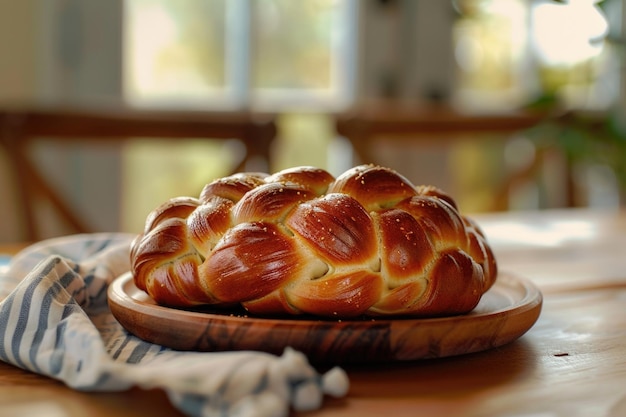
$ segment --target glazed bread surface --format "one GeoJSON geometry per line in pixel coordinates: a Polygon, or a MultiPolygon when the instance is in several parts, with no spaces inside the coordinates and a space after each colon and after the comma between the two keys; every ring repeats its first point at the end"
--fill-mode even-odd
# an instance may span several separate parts
{"type": "Polygon", "coordinates": [[[401,174],[384,167],[362,164],[335,178],[325,170],[312,167],[297,167],[274,173],[241,173],[219,179],[206,185],[198,197],[180,197],[169,200],[149,214],[143,232],[131,244],[131,268],[136,286],[150,295],[158,304],[171,307],[210,305],[221,308],[243,307],[252,315],[309,315],[337,318],[396,316],[430,317],[463,314],[473,310],[482,296],[495,282],[497,275],[496,260],[484,234],[474,221],[460,214],[453,197],[432,186],[415,186],[401,174]]]}

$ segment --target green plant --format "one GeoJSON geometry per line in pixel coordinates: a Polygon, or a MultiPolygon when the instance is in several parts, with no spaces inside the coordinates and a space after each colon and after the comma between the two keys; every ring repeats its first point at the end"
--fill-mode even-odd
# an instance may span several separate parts
{"type": "MultiPolygon", "coordinates": [[[[571,166],[590,164],[596,164],[608,166],[614,173],[617,179],[622,197],[626,196],[626,119],[622,111],[616,108],[605,112],[570,111],[555,115],[548,115],[542,122],[531,128],[526,132],[528,137],[533,141],[538,149],[559,149],[565,156],[571,166]]],[[[547,103],[551,99],[543,97],[542,102],[547,103]]]]}

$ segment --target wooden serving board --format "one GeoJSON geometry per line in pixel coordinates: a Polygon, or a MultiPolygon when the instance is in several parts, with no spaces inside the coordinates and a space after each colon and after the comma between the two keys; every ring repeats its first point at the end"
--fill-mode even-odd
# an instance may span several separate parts
{"type": "Polygon", "coordinates": [[[247,316],[243,313],[224,313],[173,309],[157,305],[147,294],[136,287],[129,272],[114,281],[108,289],[109,304],[114,317],[131,333],[147,341],[178,350],[211,351],[238,350],[257,350],[279,355],[289,346],[304,353],[313,363],[338,364],[368,362],[403,361],[452,356],[487,350],[510,343],[520,337],[532,327],[538,318],[542,307],[542,294],[532,282],[509,273],[500,273],[497,282],[482,298],[478,306],[469,314],[451,317],[419,319],[404,318],[390,319],[330,320],[310,318],[268,318],[247,316]]]}

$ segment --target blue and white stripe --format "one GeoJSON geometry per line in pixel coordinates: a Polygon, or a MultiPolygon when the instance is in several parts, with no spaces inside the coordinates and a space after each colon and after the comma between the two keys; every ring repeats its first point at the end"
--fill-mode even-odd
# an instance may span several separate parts
{"type": "Polygon", "coordinates": [[[175,406],[190,416],[286,416],[291,408],[306,410],[322,407],[323,394],[344,396],[348,388],[348,380],[342,369],[335,368],[323,375],[318,374],[301,353],[288,349],[280,357],[260,352],[178,352],[139,339],[124,330],[109,312],[106,294],[108,286],[116,277],[129,270],[129,246],[132,236],[120,234],[75,235],[46,241],[27,248],[12,260],[8,268],[0,273],[0,360],[30,371],[57,379],[76,389],[90,391],[120,391],[135,386],[164,389],[175,406]]]}

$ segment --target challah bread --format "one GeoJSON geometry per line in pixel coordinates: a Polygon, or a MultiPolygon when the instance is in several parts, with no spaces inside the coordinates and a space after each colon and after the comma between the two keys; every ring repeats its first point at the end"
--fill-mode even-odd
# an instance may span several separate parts
{"type": "Polygon", "coordinates": [[[362,164],[335,178],[324,170],[311,167],[292,168],[270,175],[262,173],[243,173],[219,179],[205,186],[198,198],[182,197],[171,199],[153,211],[147,218],[144,232],[133,241],[131,248],[132,273],[137,287],[147,292],[158,304],[174,307],[187,307],[207,304],[219,307],[243,306],[249,313],[262,315],[301,314],[339,318],[366,316],[442,316],[470,312],[497,277],[496,261],[483,233],[473,221],[459,214],[455,201],[443,191],[429,186],[417,187],[392,169],[362,164]]]}

